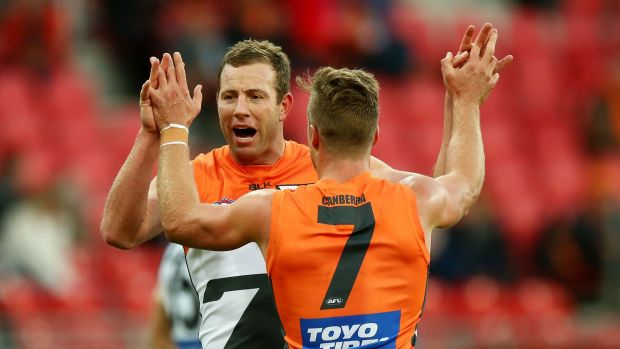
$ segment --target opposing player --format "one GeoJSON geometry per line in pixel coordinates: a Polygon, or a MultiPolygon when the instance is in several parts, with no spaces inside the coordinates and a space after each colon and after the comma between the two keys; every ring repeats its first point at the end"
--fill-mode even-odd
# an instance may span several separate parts
{"type": "Polygon", "coordinates": [[[158,185],[161,218],[166,235],[170,240],[192,247],[219,250],[234,249],[255,241],[266,260],[277,307],[284,326],[286,343],[292,348],[353,348],[362,346],[370,348],[411,348],[422,309],[429,261],[430,234],[434,228],[454,225],[467,212],[479,195],[484,179],[484,154],[481,137],[479,108],[497,82],[500,75],[494,72],[499,61],[493,56],[498,32],[492,31],[485,53],[480,57],[481,46],[473,45],[468,62],[455,69],[451,52],[441,62],[446,87],[453,93],[453,114],[452,137],[447,148],[446,173],[436,179],[413,174],[394,184],[370,175],[370,150],[378,138],[378,85],[372,76],[362,71],[327,68],[319,69],[310,82],[311,96],[308,108],[308,139],[314,164],[320,179],[317,183],[289,191],[259,191],[247,194],[228,206],[202,204],[194,188],[191,172],[185,165],[189,159],[185,126],[191,124],[195,99],[178,93],[179,85],[174,74],[160,75],[160,90],[150,89],[157,125],[162,131],[158,185]]]}
{"type": "Polygon", "coordinates": [[[154,291],[150,335],[150,347],[154,349],[201,349],[202,347],[198,336],[200,324],[199,301],[186,266],[184,248],[178,244],[170,243],[166,248],[163,254],[158,274],[157,285],[154,291]]]}

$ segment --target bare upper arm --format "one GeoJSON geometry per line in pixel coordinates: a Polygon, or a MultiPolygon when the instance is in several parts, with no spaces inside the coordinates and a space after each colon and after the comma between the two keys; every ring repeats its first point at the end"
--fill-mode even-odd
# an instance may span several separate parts
{"type": "Polygon", "coordinates": [[[199,204],[192,209],[185,213],[185,217],[180,218],[178,226],[174,229],[166,232],[167,238],[171,241],[190,247],[214,250],[231,250],[242,246],[250,242],[256,242],[262,250],[268,239],[271,215],[271,198],[274,191],[268,190],[259,190],[244,195],[230,205],[199,204]]]}
{"type": "Polygon", "coordinates": [[[411,188],[415,195],[421,223],[427,235],[435,228],[440,228],[449,227],[457,223],[465,213],[462,208],[460,199],[461,193],[458,189],[458,185],[454,185],[451,181],[451,178],[443,178],[449,176],[443,176],[436,179],[419,174],[414,174],[401,181],[401,183],[411,188]]]}
{"type": "Polygon", "coordinates": [[[411,188],[415,194],[422,225],[426,232],[430,233],[435,227],[448,227],[457,223],[466,211],[463,206],[463,199],[465,184],[458,176],[452,175],[446,175],[435,178],[412,172],[402,171],[394,169],[384,162],[372,156],[371,155],[370,164],[371,173],[374,177],[384,179],[393,182],[398,182],[411,188]]]}
{"type": "Polygon", "coordinates": [[[232,205],[236,208],[230,212],[230,219],[236,224],[235,228],[246,242],[256,242],[263,251],[266,247],[269,239],[269,233],[271,225],[272,199],[275,190],[269,190],[267,189],[254,191],[244,195],[232,205]]]}

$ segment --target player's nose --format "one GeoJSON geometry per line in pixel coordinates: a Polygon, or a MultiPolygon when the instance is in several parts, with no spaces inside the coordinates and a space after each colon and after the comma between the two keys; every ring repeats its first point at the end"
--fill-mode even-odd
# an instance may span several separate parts
{"type": "Polygon", "coordinates": [[[237,117],[242,117],[249,116],[249,110],[247,107],[247,102],[246,98],[242,96],[237,99],[237,104],[236,102],[235,108],[233,112],[233,115],[237,117]]]}

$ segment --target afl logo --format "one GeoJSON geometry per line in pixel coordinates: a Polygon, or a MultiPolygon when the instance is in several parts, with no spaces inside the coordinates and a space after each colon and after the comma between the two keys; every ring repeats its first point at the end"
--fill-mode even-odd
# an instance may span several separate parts
{"type": "Polygon", "coordinates": [[[343,303],[345,301],[340,297],[333,297],[326,300],[326,304],[331,305],[338,305],[343,303]]]}

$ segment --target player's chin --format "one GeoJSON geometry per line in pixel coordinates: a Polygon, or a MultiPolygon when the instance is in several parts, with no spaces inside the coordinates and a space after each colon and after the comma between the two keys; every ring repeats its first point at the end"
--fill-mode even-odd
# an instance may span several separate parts
{"type": "Polygon", "coordinates": [[[237,160],[241,161],[241,164],[248,165],[257,164],[260,162],[261,156],[258,147],[245,145],[247,146],[235,147],[232,149],[237,160]]]}
{"type": "Polygon", "coordinates": [[[256,149],[257,143],[256,137],[248,138],[244,138],[240,139],[234,136],[233,141],[234,145],[236,149],[252,152],[255,147],[256,149]]]}
{"type": "Polygon", "coordinates": [[[255,156],[258,152],[258,146],[256,142],[249,142],[245,141],[243,142],[234,142],[233,147],[238,155],[244,158],[251,158],[255,156]]]}

